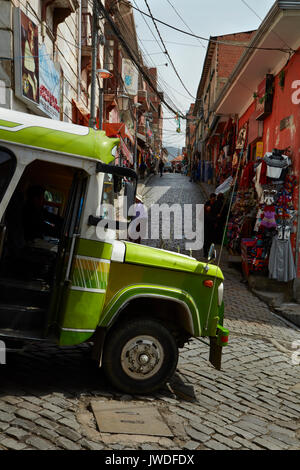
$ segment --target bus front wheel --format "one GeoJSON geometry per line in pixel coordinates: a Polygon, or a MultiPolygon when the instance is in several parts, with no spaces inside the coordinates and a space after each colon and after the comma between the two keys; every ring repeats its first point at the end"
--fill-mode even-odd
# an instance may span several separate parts
{"type": "Polygon", "coordinates": [[[113,328],[108,334],[105,341],[103,359],[103,364],[104,370],[109,380],[115,387],[124,392],[142,394],[152,392],[162,387],[170,378],[174,374],[178,360],[178,350],[175,339],[167,328],[156,320],[142,318],[136,319],[131,320],[129,319],[113,328]]]}

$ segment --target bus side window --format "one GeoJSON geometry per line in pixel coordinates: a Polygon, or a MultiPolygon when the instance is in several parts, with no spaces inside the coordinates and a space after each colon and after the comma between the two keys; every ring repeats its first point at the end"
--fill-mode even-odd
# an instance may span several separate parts
{"type": "Polygon", "coordinates": [[[8,186],[13,175],[16,167],[16,159],[13,154],[9,151],[5,149],[0,147],[0,203],[2,199],[8,186]]]}

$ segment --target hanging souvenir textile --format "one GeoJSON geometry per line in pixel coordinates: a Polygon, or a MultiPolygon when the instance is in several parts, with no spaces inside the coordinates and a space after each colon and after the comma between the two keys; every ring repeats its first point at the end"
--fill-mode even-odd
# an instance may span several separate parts
{"type": "Polygon", "coordinates": [[[278,281],[283,282],[293,281],[296,277],[296,271],[293,256],[290,239],[286,240],[279,240],[277,235],[273,239],[269,260],[269,277],[278,281]]]}

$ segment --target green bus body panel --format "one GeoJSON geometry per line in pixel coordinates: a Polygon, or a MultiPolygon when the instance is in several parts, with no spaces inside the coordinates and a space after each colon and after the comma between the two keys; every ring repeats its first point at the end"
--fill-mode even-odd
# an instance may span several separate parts
{"type": "Polygon", "coordinates": [[[206,265],[193,259],[164,251],[130,243],[126,243],[125,263],[111,262],[112,245],[104,242],[81,239],[77,242],[74,257],[74,261],[71,276],[71,288],[66,288],[63,305],[61,309],[59,325],[61,329],[59,344],[63,345],[78,344],[76,339],[84,337],[84,341],[91,337],[96,327],[110,327],[122,308],[129,302],[138,297],[162,297],[167,300],[184,304],[185,310],[189,318],[190,329],[189,333],[194,336],[215,336],[217,323],[223,323],[224,305],[218,306],[217,288],[224,279],[221,270],[215,266],[208,265],[208,271],[204,270],[206,265]],[[214,280],[215,288],[211,289],[204,286],[203,281],[209,279],[214,280]],[[95,276],[93,269],[94,265],[89,263],[94,263],[97,267],[99,273],[95,276]],[[102,289],[103,292],[93,292],[92,289],[102,289]],[[88,332],[80,332],[75,330],[92,330],[88,332]],[[207,321],[209,309],[211,315],[207,321]],[[65,328],[76,331],[64,331],[65,328]]]}
{"type": "MultiPolygon", "coordinates": [[[[124,264],[112,262],[110,268],[110,273],[104,310],[101,315],[100,324],[104,326],[111,318],[109,311],[113,300],[125,289],[142,285],[145,286],[153,286],[157,291],[158,296],[160,288],[165,289],[170,289],[170,291],[186,293],[198,310],[199,321],[201,326],[201,332],[197,332],[196,327],[194,335],[200,334],[207,337],[211,332],[214,335],[212,324],[213,324],[212,318],[219,317],[220,308],[218,305],[218,299],[217,290],[222,280],[211,275],[203,274],[197,274],[156,267],[125,263],[124,264]],[[215,280],[215,290],[205,287],[202,282],[207,279],[215,280]],[[209,309],[211,310],[207,330],[204,329],[206,322],[209,309]],[[213,295],[212,302],[210,296],[213,295]],[[153,283],[157,280],[157,284],[153,283]]],[[[178,300],[182,300],[186,302],[188,307],[186,299],[178,295],[178,300]]],[[[111,315],[117,314],[116,308],[111,315]]],[[[129,293],[134,292],[129,290],[129,293]]]]}
{"type": "Polygon", "coordinates": [[[69,289],[65,302],[64,309],[64,316],[63,321],[60,326],[63,328],[78,329],[91,329],[95,330],[99,322],[99,316],[104,304],[105,294],[99,293],[80,291],[69,289]]]}
{"type": "Polygon", "coordinates": [[[187,256],[180,256],[178,254],[143,245],[137,245],[132,243],[126,242],[126,254],[125,259],[126,263],[140,264],[141,265],[161,268],[187,272],[185,273],[203,274],[207,276],[211,276],[216,277],[221,280],[224,280],[222,272],[217,266],[212,265],[208,265],[208,271],[205,270],[206,264],[187,256]]]}
{"type": "MultiPolygon", "coordinates": [[[[77,243],[74,252],[74,257],[71,275],[71,285],[65,288],[64,300],[61,306],[59,318],[59,324],[61,331],[59,342],[60,345],[65,345],[65,337],[70,345],[71,338],[70,335],[66,335],[65,328],[75,330],[91,330],[88,337],[85,334],[85,340],[89,338],[97,327],[99,322],[100,315],[104,305],[110,269],[110,261],[112,245],[102,242],[93,241],[85,239],[80,239],[77,243]]],[[[73,339],[76,339],[76,334],[73,339]]]]}
{"type": "Polygon", "coordinates": [[[76,248],[76,254],[78,255],[97,258],[105,259],[110,260],[112,251],[112,245],[104,242],[99,241],[95,241],[81,238],[78,242],[76,248]]]}
{"type": "Polygon", "coordinates": [[[119,311],[121,307],[125,305],[131,300],[137,297],[162,297],[171,301],[178,301],[185,304],[191,315],[190,319],[193,324],[193,333],[196,337],[200,335],[200,328],[197,308],[193,300],[189,294],[179,289],[161,286],[140,284],[141,285],[130,286],[126,287],[114,296],[106,307],[101,318],[99,326],[105,326],[109,325],[114,317],[119,311]]]}
{"type": "Polygon", "coordinates": [[[1,120],[0,125],[13,129],[11,130],[0,128],[0,140],[21,144],[32,147],[85,157],[94,158],[107,164],[113,161],[112,149],[119,144],[120,140],[116,138],[111,138],[107,137],[104,131],[100,131],[89,128],[87,135],[79,135],[75,133],[65,132],[61,130],[55,130],[35,125],[20,128],[20,130],[14,130],[21,123],[14,123],[9,121],[1,120]]]}

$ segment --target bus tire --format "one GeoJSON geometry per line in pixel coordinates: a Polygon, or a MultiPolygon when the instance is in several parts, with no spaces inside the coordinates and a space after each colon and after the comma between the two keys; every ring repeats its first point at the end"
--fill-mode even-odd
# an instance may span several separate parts
{"type": "Polygon", "coordinates": [[[152,392],[162,387],[170,378],[174,374],[178,360],[178,349],[174,338],[169,330],[163,325],[157,321],[147,318],[136,318],[121,323],[112,329],[108,334],[105,341],[103,359],[103,367],[106,375],[110,382],[118,389],[124,392],[132,394],[144,394],[152,392]]]}

